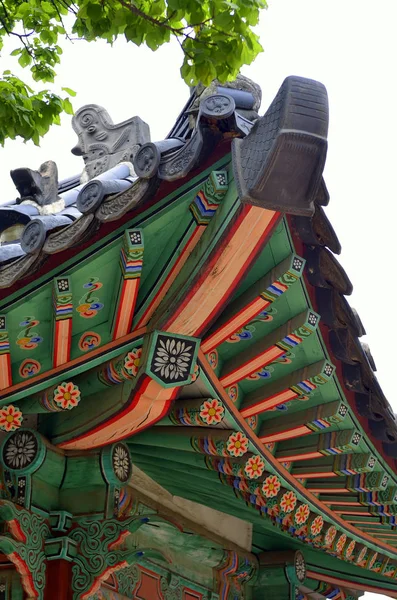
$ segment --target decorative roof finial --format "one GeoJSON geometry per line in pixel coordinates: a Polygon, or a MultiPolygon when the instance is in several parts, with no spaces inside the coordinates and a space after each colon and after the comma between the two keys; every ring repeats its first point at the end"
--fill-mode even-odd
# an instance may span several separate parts
{"type": "Polygon", "coordinates": [[[132,162],[136,153],[142,145],[150,141],[150,133],[149,126],[137,116],[115,125],[106,110],[101,106],[94,104],[84,106],[77,111],[72,120],[72,126],[78,137],[78,143],[72,150],[73,154],[84,157],[85,167],[81,179],[82,184],[115,166],[121,162],[132,162]]]}

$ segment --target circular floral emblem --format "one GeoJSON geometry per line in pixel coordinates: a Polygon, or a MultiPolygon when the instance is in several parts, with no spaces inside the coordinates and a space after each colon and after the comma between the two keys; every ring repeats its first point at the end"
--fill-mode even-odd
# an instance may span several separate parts
{"type": "Polygon", "coordinates": [[[238,397],[238,387],[237,385],[233,385],[228,388],[227,391],[228,394],[230,399],[235,403],[237,401],[238,397]]]}
{"type": "Polygon", "coordinates": [[[342,534],[339,538],[336,545],[336,549],[339,554],[342,553],[344,547],[346,543],[347,538],[346,534],[342,534]]]}
{"type": "Polygon", "coordinates": [[[323,527],[324,523],[323,519],[321,515],[317,515],[311,524],[311,528],[310,529],[311,533],[315,536],[319,535],[323,527]]]}
{"type": "Polygon", "coordinates": [[[256,414],[245,419],[246,422],[249,427],[254,430],[256,429],[258,422],[258,420],[256,414]]]}
{"type": "Polygon", "coordinates": [[[298,525],[301,525],[305,523],[309,517],[310,513],[310,509],[308,505],[306,504],[301,504],[296,511],[295,516],[295,520],[298,525]]]}
{"type": "Polygon", "coordinates": [[[132,467],[130,455],[128,450],[124,444],[119,443],[114,446],[112,453],[112,463],[114,472],[119,480],[122,482],[126,482],[130,479],[132,471],[132,467]]]}
{"type": "Polygon", "coordinates": [[[347,546],[345,554],[346,558],[350,558],[355,548],[356,543],[353,539],[347,546]]]}
{"type": "Polygon", "coordinates": [[[330,547],[333,542],[337,533],[336,527],[332,526],[327,530],[327,532],[325,536],[325,545],[330,547]]]}
{"type": "Polygon", "coordinates": [[[248,478],[252,479],[256,479],[262,475],[265,468],[265,464],[262,458],[258,455],[254,455],[249,458],[246,463],[244,470],[248,478]]]}
{"type": "Polygon", "coordinates": [[[212,368],[212,369],[216,369],[216,368],[218,364],[218,354],[216,350],[215,350],[211,352],[210,352],[207,357],[209,363],[212,368]]]}
{"type": "Polygon", "coordinates": [[[0,429],[1,429],[7,432],[11,432],[14,431],[20,427],[22,423],[22,412],[17,408],[12,405],[8,405],[10,406],[5,406],[0,409],[0,429]]]}
{"type": "Polygon", "coordinates": [[[99,334],[91,331],[83,333],[79,341],[79,349],[84,352],[86,352],[98,347],[101,342],[101,338],[99,334]]]}
{"type": "Polygon", "coordinates": [[[262,491],[267,498],[272,498],[276,496],[280,490],[281,486],[280,480],[274,475],[269,475],[264,481],[262,487],[262,491]]]}
{"type": "Polygon", "coordinates": [[[65,410],[69,410],[75,407],[79,404],[80,400],[80,391],[78,387],[71,382],[62,382],[54,391],[54,401],[61,409],[65,410]]]}
{"type": "Polygon", "coordinates": [[[236,457],[240,457],[244,455],[248,450],[248,439],[244,433],[237,431],[239,432],[232,433],[229,437],[227,441],[226,446],[228,453],[232,456],[236,457]]]}
{"type": "Polygon", "coordinates": [[[25,359],[21,364],[19,368],[19,373],[21,377],[26,378],[33,376],[40,372],[41,368],[41,366],[39,362],[33,359],[25,359]]]}
{"type": "Polygon", "coordinates": [[[203,421],[208,425],[213,425],[221,423],[224,416],[225,410],[223,404],[220,400],[216,399],[213,399],[204,401],[200,408],[200,416],[203,421]]]}
{"type": "Polygon", "coordinates": [[[284,494],[281,499],[280,505],[281,509],[284,513],[288,513],[293,511],[295,508],[297,500],[297,498],[294,492],[290,491],[285,493],[284,494]]]}
{"type": "Polygon", "coordinates": [[[136,376],[138,372],[138,370],[141,360],[142,351],[141,347],[128,352],[124,360],[124,368],[129,375],[136,376]]]}
{"type": "Polygon", "coordinates": [[[37,440],[33,434],[27,431],[13,433],[6,442],[3,449],[3,460],[6,467],[13,469],[21,469],[25,468],[31,464],[37,454],[38,448],[37,440]]]}
{"type": "Polygon", "coordinates": [[[175,381],[187,378],[189,374],[193,357],[193,346],[185,341],[171,338],[167,338],[163,339],[159,337],[153,361],[153,368],[154,372],[159,374],[165,381],[175,381]]]}

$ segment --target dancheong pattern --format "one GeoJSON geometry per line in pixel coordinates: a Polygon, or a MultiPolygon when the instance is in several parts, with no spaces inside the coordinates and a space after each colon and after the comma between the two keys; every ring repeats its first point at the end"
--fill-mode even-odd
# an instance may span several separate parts
{"type": "Polygon", "coordinates": [[[100,282],[98,277],[91,277],[88,282],[83,285],[83,287],[86,291],[84,295],[80,298],[78,306],[76,307],[76,311],[79,313],[80,317],[87,318],[92,318],[96,316],[99,311],[103,309],[104,305],[100,300],[95,294],[98,290],[102,288],[103,284],[100,282]]]}

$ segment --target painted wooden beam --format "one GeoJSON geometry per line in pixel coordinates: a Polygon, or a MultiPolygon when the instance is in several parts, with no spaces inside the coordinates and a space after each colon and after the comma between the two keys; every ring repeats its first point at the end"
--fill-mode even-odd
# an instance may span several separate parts
{"type": "Polygon", "coordinates": [[[319,320],[319,315],[310,310],[300,314],[281,326],[263,339],[253,344],[247,351],[232,358],[224,364],[220,378],[220,382],[225,388],[230,386],[258,371],[274,360],[283,356],[286,352],[290,351],[300,344],[316,330],[319,320]]]}
{"type": "Polygon", "coordinates": [[[337,400],[329,403],[323,404],[304,410],[274,418],[264,423],[259,433],[259,438],[265,443],[281,441],[298,437],[327,429],[331,427],[338,427],[344,420],[348,412],[347,406],[342,402],[337,400]]]}
{"type": "Polygon", "coordinates": [[[294,462],[292,468],[291,472],[294,477],[301,479],[326,479],[346,475],[360,475],[366,473],[372,473],[377,462],[376,457],[370,453],[353,453],[349,454],[341,454],[333,458],[330,456],[323,456],[319,459],[314,459],[309,462],[303,460],[294,462]]]}
{"type": "Polygon", "coordinates": [[[180,244],[176,249],[174,255],[174,259],[157,290],[153,291],[150,302],[139,317],[136,326],[137,328],[145,326],[149,321],[163,300],[208,226],[211,220],[214,216],[228,189],[228,171],[220,170],[218,171],[212,171],[197,193],[189,208],[192,215],[192,222],[186,234],[180,244]]]}
{"type": "Polygon", "coordinates": [[[139,229],[127,229],[124,233],[122,247],[120,253],[120,258],[121,280],[119,285],[112,329],[112,339],[115,340],[129,333],[131,329],[138,293],[143,263],[144,243],[143,232],[139,229]]]}
{"type": "Polygon", "coordinates": [[[72,336],[73,300],[71,282],[70,277],[58,277],[53,280],[53,318],[54,322],[53,335],[53,367],[56,368],[70,361],[71,342],[72,336]]]}
{"type": "Polygon", "coordinates": [[[299,280],[303,272],[305,260],[294,254],[283,261],[274,268],[229,305],[204,339],[201,346],[202,351],[206,354],[216,348],[238,330],[247,324],[260,313],[264,311],[290,288],[292,284],[299,280]]]}
{"type": "Polygon", "coordinates": [[[12,385],[11,361],[10,350],[10,346],[9,335],[7,329],[7,319],[5,315],[0,315],[0,390],[6,389],[12,385]]]}
{"type": "Polygon", "coordinates": [[[356,491],[358,492],[381,491],[385,490],[389,483],[390,477],[383,471],[377,471],[379,472],[362,473],[341,478],[337,481],[320,483],[322,482],[309,482],[306,486],[311,492],[320,494],[324,493],[337,494],[342,494],[356,491]]]}
{"type": "MultiPolygon", "coordinates": [[[[332,376],[334,371],[334,367],[326,361],[321,361],[299,370],[295,371],[273,383],[266,384],[259,389],[245,396],[240,411],[241,415],[245,418],[260,414],[277,406],[288,402],[298,398],[307,397],[319,387],[328,382],[332,376]]],[[[283,414],[283,423],[287,417],[283,414]]],[[[302,423],[306,422],[304,417],[302,423]]]]}
{"type": "Polygon", "coordinates": [[[277,445],[276,458],[281,461],[309,460],[315,458],[319,458],[322,456],[331,456],[337,454],[347,454],[359,452],[359,447],[362,436],[357,430],[351,429],[347,430],[343,430],[326,433],[321,433],[317,435],[312,435],[308,438],[301,438],[289,440],[281,442],[277,445]]]}
{"type": "Polygon", "coordinates": [[[162,422],[158,423],[158,426],[171,424],[179,426],[200,426],[205,427],[212,426],[214,427],[222,425],[225,415],[225,408],[223,402],[216,398],[199,398],[197,399],[182,399],[175,401],[172,410],[169,414],[162,422]]]}
{"type": "MultiPolygon", "coordinates": [[[[212,239],[206,239],[205,250],[213,248],[207,259],[203,261],[201,268],[188,280],[183,281],[175,295],[166,307],[156,326],[166,331],[201,337],[222,310],[250,266],[269,238],[281,217],[281,213],[253,206],[240,204],[233,218],[228,215],[222,215],[228,222],[221,233],[215,228],[211,230],[212,239]]],[[[191,263],[185,265],[185,275],[189,275],[196,270],[197,260],[196,255],[191,263]]],[[[200,251],[203,256],[204,245],[200,251]]]]}
{"type": "MultiPolygon", "coordinates": [[[[195,452],[201,454],[215,456],[239,458],[247,454],[248,450],[248,439],[245,434],[228,429],[217,429],[196,427],[177,428],[170,426],[152,428],[139,438],[138,443],[144,446],[152,446],[164,450],[177,450],[187,452],[195,452]]],[[[133,450],[134,440],[131,440],[131,446],[133,450]]]]}
{"type": "Polygon", "coordinates": [[[190,383],[194,375],[199,347],[199,340],[185,336],[176,336],[162,332],[154,331],[145,340],[140,365],[136,378],[136,385],[129,388],[129,395],[119,405],[116,397],[113,413],[105,415],[101,414],[101,421],[93,425],[89,414],[84,415],[85,421],[80,425],[78,430],[69,433],[67,438],[53,439],[54,444],[66,449],[86,449],[98,447],[120,440],[135,434],[153,425],[167,414],[173,401],[183,386],[190,383]]]}
{"type": "Polygon", "coordinates": [[[158,382],[154,381],[147,375],[143,375],[139,380],[129,399],[122,408],[111,418],[68,441],[57,444],[61,448],[71,450],[91,449],[124,439],[150,426],[165,416],[169,409],[172,401],[176,396],[179,390],[178,388],[163,388],[158,382]]]}

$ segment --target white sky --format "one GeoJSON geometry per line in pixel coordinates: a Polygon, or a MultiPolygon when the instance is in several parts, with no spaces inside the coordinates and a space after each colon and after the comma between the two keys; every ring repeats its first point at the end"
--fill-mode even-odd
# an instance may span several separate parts
{"type": "MultiPolygon", "coordinates": [[[[285,76],[292,74],[318,79],[326,85],[329,95],[331,115],[329,137],[329,150],[325,176],[331,199],[327,212],[342,244],[341,262],[355,286],[350,302],[358,310],[368,334],[366,338],[378,368],[378,378],[391,404],[397,413],[397,401],[394,390],[394,363],[391,340],[388,334],[394,323],[396,285],[393,281],[396,228],[396,190],[394,179],[397,170],[396,157],[397,123],[396,113],[397,89],[395,73],[397,54],[397,0],[269,0],[269,10],[264,12],[259,30],[265,51],[251,67],[243,69],[244,73],[261,85],[264,95],[261,112],[265,111],[285,76]]],[[[112,48],[105,44],[77,42],[65,45],[57,83],[74,89],[79,93],[73,101],[75,110],[88,102],[105,106],[115,123],[138,114],[150,125],[153,140],[164,139],[189,94],[179,75],[181,55],[178,45],[169,45],[156,52],[119,42],[112,48]]],[[[66,116],[61,127],[53,127],[40,148],[17,141],[7,143],[0,153],[1,203],[9,201],[17,194],[8,173],[11,168],[26,166],[37,169],[44,160],[53,159],[58,163],[60,179],[82,171],[82,160],[69,153],[77,139],[66,116]]],[[[8,59],[3,51],[2,67],[16,71],[16,59],[8,59]]]]}

